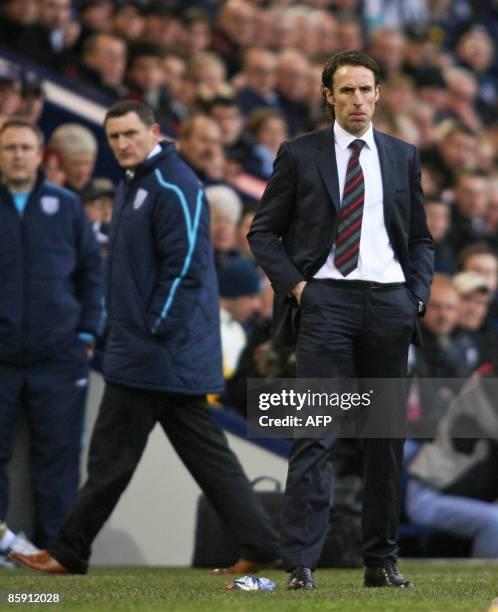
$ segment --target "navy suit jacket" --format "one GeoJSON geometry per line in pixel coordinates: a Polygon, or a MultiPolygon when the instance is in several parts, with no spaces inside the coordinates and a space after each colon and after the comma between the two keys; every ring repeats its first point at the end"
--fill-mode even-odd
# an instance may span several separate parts
{"type": "MultiPolygon", "coordinates": [[[[299,306],[290,292],[300,281],[312,279],[329,256],[335,235],[340,199],[333,131],[329,126],[282,143],[275,162],[273,173],[265,191],[248,235],[250,246],[257,260],[268,276],[275,291],[273,324],[274,340],[277,345],[295,345],[299,321],[299,306]]],[[[379,155],[382,175],[385,225],[392,248],[403,269],[408,287],[415,297],[426,303],[429,297],[433,270],[434,250],[432,238],[426,224],[419,158],[415,147],[395,138],[374,130],[374,136],[379,155]]],[[[417,324],[414,336],[414,343],[420,344],[420,331],[417,324]]]]}

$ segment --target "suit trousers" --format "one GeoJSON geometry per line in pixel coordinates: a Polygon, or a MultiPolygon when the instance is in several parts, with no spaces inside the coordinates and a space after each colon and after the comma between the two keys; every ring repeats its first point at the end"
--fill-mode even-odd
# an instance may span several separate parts
{"type": "Polygon", "coordinates": [[[88,477],[66,517],[58,537],[47,548],[49,553],[73,573],[86,573],[93,541],[113,510],[132,477],[144,450],[149,435],[155,424],[159,422],[179,456],[198,484],[240,544],[242,557],[253,560],[270,560],[278,557],[278,542],[268,517],[263,509],[234,454],[229,448],[225,435],[213,420],[203,396],[185,396],[152,392],[107,383],[92,436],[88,460],[88,477]]]}
{"type": "MultiPolygon", "coordinates": [[[[408,350],[416,319],[415,299],[404,285],[376,288],[346,281],[312,280],[306,286],[302,294],[300,308],[300,325],[296,350],[297,362],[297,377],[302,378],[406,378],[408,350]]],[[[285,566],[288,571],[299,565],[314,569],[318,563],[328,527],[332,482],[332,468],[334,441],[333,437],[321,439],[295,439],[291,450],[282,515],[281,551],[285,566]]],[[[400,513],[400,496],[403,446],[404,438],[366,438],[362,439],[364,468],[364,487],[362,513],[362,535],[364,565],[381,565],[384,560],[397,557],[396,539],[400,513]]]]}

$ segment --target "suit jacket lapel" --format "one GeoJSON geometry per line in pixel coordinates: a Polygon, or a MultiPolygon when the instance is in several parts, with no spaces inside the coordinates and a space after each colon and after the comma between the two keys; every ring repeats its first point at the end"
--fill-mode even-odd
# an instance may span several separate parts
{"type": "Polygon", "coordinates": [[[315,158],[317,162],[320,173],[337,213],[340,207],[340,198],[338,177],[334,141],[332,128],[326,128],[317,133],[318,141],[315,153],[315,158]]]}
{"type": "Polygon", "coordinates": [[[374,136],[378,151],[381,169],[383,192],[383,200],[384,220],[386,228],[389,228],[391,217],[391,209],[393,201],[393,197],[395,181],[396,166],[394,156],[390,148],[386,142],[382,134],[374,129],[374,136]]]}

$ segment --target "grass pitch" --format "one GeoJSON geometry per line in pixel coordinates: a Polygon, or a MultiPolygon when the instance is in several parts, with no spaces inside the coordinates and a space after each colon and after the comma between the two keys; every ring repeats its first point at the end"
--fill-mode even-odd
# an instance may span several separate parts
{"type": "Polygon", "coordinates": [[[287,576],[283,571],[262,572],[264,576],[273,579],[277,584],[276,590],[269,592],[233,592],[225,589],[231,577],[211,575],[208,571],[182,568],[114,567],[96,567],[86,576],[51,577],[24,570],[0,570],[1,610],[27,609],[31,610],[124,611],[170,610],[175,611],[227,611],[234,612],[338,610],[342,612],[359,611],[443,611],[486,612],[494,598],[498,596],[498,564],[421,561],[407,561],[400,564],[401,571],[416,583],[416,589],[412,591],[393,589],[363,589],[361,570],[317,570],[316,575],[318,588],[311,592],[286,592],[285,587],[287,576]],[[31,604],[7,604],[7,593],[58,593],[62,595],[62,603],[41,605],[31,604]]]}

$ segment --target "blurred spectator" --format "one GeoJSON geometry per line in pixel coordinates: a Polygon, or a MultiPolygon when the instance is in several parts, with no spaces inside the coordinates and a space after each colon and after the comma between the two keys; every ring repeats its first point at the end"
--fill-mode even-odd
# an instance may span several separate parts
{"type": "Polygon", "coordinates": [[[426,103],[420,103],[417,96],[417,104],[412,110],[411,117],[417,130],[418,136],[417,146],[422,149],[430,146],[434,143],[435,137],[435,111],[433,107],[426,103]]]}
{"type": "Polygon", "coordinates": [[[473,271],[479,274],[484,278],[489,289],[493,296],[498,287],[498,256],[486,243],[475,243],[468,246],[459,253],[457,264],[458,271],[473,271]]]}
{"type": "Polygon", "coordinates": [[[461,172],[476,170],[478,161],[478,142],[476,134],[464,125],[450,122],[444,130],[440,129],[437,136],[436,145],[421,151],[421,159],[423,164],[428,166],[436,177],[441,189],[452,186],[461,172]]]}
{"type": "Polygon", "coordinates": [[[256,9],[255,23],[256,22],[253,45],[274,50],[272,43],[272,17],[271,10],[265,7],[258,6],[256,9]]]}
{"type": "Polygon", "coordinates": [[[25,51],[26,34],[29,32],[30,27],[36,22],[38,15],[38,4],[37,0],[4,0],[0,5],[0,37],[1,45],[21,53],[25,51]]]}
{"type": "Polygon", "coordinates": [[[287,124],[281,114],[277,111],[270,108],[263,108],[253,112],[249,117],[246,126],[246,130],[248,134],[252,135],[256,142],[256,144],[253,149],[255,154],[259,159],[259,167],[256,174],[266,179],[271,175],[275,158],[281,143],[288,138],[287,124]]]}
{"type": "Polygon", "coordinates": [[[405,37],[401,29],[383,27],[372,31],[369,53],[378,63],[384,77],[391,76],[400,72],[402,67],[406,42],[405,37]]]}
{"type": "Polygon", "coordinates": [[[23,78],[21,94],[21,100],[20,105],[16,114],[33,123],[37,123],[43,113],[45,101],[45,96],[43,87],[37,76],[33,73],[28,72],[23,78]]]}
{"type": "Polygon", "coordinates": [[[476,25],[461,36],[457,42],[455,50],[458,58],[462,65],[472,70],[478,82],[478,110],[483,114],[484,120],[490,118],[490,112],[496,105],[496,100],[498,93],[498,77],[493,67],[495,60],[495,47],[493,39],[483,26],[476,25]]]}
{"type": "Polygon", "coordinates": [[[382,88],[382,95],[380,99],[380,109],[386,113],[386,118],[389,118],[392,127],[389,133],[413,144],[418,144],[419,136],[417,128],[411,114],[416,106],[416,96],[413,84],[410,78],[400,73],[397,73],[385,79],[382,88]]]}
{"type": "Polygon", "coordinates": [[[19,69],[12,64],[1,61],[0,64],[0,116],[9,116],[17,114],[19,110],[21,102],[21,74],[19,69]]]}
{"type": "Polygon", "coordinates": [[[171,95],[164,85],[164,79],[161,64],[162,55],[159,46],[150,43],[138,41],[130,45],[127,73],[128,98],[146,103],[153,109],[158,123],[170,126],[176,123],[176,117],[171,107],[171,95]]]}
{"type": "Polygon", "coordinates": [[[492,364],[488,369],[488,373],[470,379],[464,386],[440,424],[437,437],[434,441],[424,443],[408,468],[410,479],[407,486],[406,508],[409,518],[417,524],[445,531],[458,536],[472,538],[472,556],[482,558],[498,558],[498,507],[496,503],[498,496],[496,473],[498,468],[498,410],[496,382],[498,371],[498,359],[495,351],[492,364]]]}
{"type": "Polygon", "coordinates": [[[88,35],[98,32],[105,33],[110,33],[112,28],[112,17],[114,8],[114,4],[112,0],[84,0],[80,3],[79,10],[79,20],[82,26],[84,39],[88,35]]]}
{"type": "Polygon", "coordinates": [[[247,50],[243,57],[243,69],[237,78],[241,80],[242,86],[239,92],[239,97],[242,113],[246,117],[252,112],[262,107],[269,107],[278,108],[278,97],[275,91],[276,79],[277,58],[274,53],[264,48],[258,47],[252,47],[247,50]]]}
{"type": "Polygon", "coordinates": [[[486,324],[486,320],[490,303],[490,291],[483,277],[475,272],[467,271],[458,274],[452,279],[460,297],[457,324],[457,337],[464,349],[466,362],[471,373],[488,361],[492,354],[498,350],[498,333],[486,324]]]}
{"type": "Polygon", "coordinates": [[[490,195],[490,189],[489,180],[484,173],[474,172],[462,172],[458,177],[453,192],[452,218],[450,236],[455,252],[459,251],[470,243],[482,240],[485,236],[485,216],[489,205],[490,195]]]}
{"type": "Polygon", "coordinates": [[[91,223],[94,234],[101,248],[101,254],[105,257],[107,253],[107,248],[109,229],[112,217],[113,197],[114,199],[115,189],[113,183],[109,179],[103,178],[94,178],[81,193],[81,197],[85,211],[91,223]]]}
{"type": "Polygon", "coordinates": [[[73,123],[61,125],[53,132],[49,140],[48,145],[49,150],[56,153],[60,159],[65,177],[65,186],[78,194],[87,186],[91,179],[94,171],[97,154],[97,142],[92,132],[87,128],[81,125],[73,123]]]}
{"type": "Polygon", "coordinates": [[[278,52],[292,47],[295,39],[294,27],[290,11],[282,5],[271,6],[268,12],[270,17],[269,26],[269,46],[273,51],[278,52]]]}
{"type": "Polygon", "coordinates": [[[56,70],[62,70],[68,60],[67,52],[76,42],[80,33],[80,24],[73,19],[71,14],[72,0],[39,0],[39,15],[37,23],[30,28],[23,46],[23,52],[39,63],[56,70]]]}
{"type": "Polygon", "coordinates": [[[460,296],[457,324],[460,328],[471,332],[475,332],[479,330],[484,322],[489,299],[490,292],[484,278],[476,272],[467,271],[456,274],[453,278],[453,282],[460,296]]]}
{"type": "Polygon", "coordinates": [[[182,22],[183,26],[178,44],[179,47],[184,54],[191,57],[201,52],[205,51],[209,48],[211,41],[211,28],[209,19],[203,11],[195,7],[184,12],[182,16],[182,22]]]}
{"type": "Polygon", "coordinates": [[[164,50],[168,48],[173,47],[180,41],[181,35],[181,23],[179,15],[174,10],[171,4],[162,0],[151,0],[144,8],[143,13],[145,21],[143,32],[143,39],[148,42],[157,45],[164,50]]]}
{"type": "Polygon", "coordinates": [[[455,261],[455,253],[452,245],[448,237],[451,221],[450,207],[448,203],[440,199],[427,199],[425,205],[425,209],[427,217],[427,224],[434,241],[435,251],[435,270],[449,274],[454,271],[455,261]]]}
{"type": "Polygon", "coordinates": [[[337,18],[338,28],[338,36],[337,45],[339,49],[345,49],[349,50],[362,51],[365,45],[362,27],[360,21],[352,16],[346,14],[337,18]]]}
{"type": "Polygon", "coordinates": [[[242,66],[242,52],[244,48],[254,44],[256,19],[256,12],[252,5],[244,0],[228,0],[221,7],[218,13],[215,32],[213,34],[211,46],[223,59],[227,68],[228,76],[232,77],[239,72],[242,66]]]}
{"type": "Polygon", "coordinates": [[[217,123],[212,119],[203,115],[196,115],[181,125],[179,136],[178,145],[179,151],[184,160],[189,164],[202,182],[206,183],[215,182],[222,178],[223,174],[220,174],[218,164],[220,157],[224,158],[221,131],[217,123]]]}
{"type": "Polygon", "coordinates": [[[142,12],[142,3],[137,0],[124,0],[115,7],[112,18],[112,33],[122,38],[127,41],[134,41],[140,38],[143,34],[145,22],[142,12]]]}
{"type": "Polygon", "coordinates": [[[239,197],[235,191],[226,185],[212,185],[205,188],[206,197],[209,203],[211,218],[211,238],[214,250],[216,266],[218,270],[222,264],[226,259],[239,256],[240,252],[238,248],[237,235],[237,228],[241,217],[242,209],[242,203],[239,197]]]}
{"type": "Polygon", "coordinates": [[[315,10],[311,12],[309,19],[313,30],[313,60],[323,66],[324,62],[328,60],[332,55],[341,49],[338,43],[337,37],[338,27],[337,19],[332,14],[326,10],[315,10]]]}
{"type": "Polygon", "coordinates": [[[421,377],[434,378],[456,378],[468,375],[460,347],[452,340],[452,335],[457,325],[458,316],[459,298],[458,292],[453,283],[451,277],[440,273],[435,273],[430,298],[425,316],[421,320],[421,328],[424,346],[416,348],[416,371],[421,377]]]}
{"type": "Polygon", "coordinates": [[[185,78],[186,74],[187,63],[184,57],[178,53],[173,51],[167,51],[162,54],[161,64],[163,83],[170,95],[170,110],[173,116],[175,133],[178,132],[179,124],[187,119],[189,114],[188,105],[190,98],[187,92],[186,82],[185,78]]]}
{"type": "Polygon", "coordinates": [[[112,218],[112,213],[113,201],[115,190],[113,183],[109,179],[102,177],[96,177],[91,181],[83,191],[81,196],[87,215],[92,223],[98,222],[109,225],[112,218]]]}
{"type": "Polygon", "coordinates": [[[290,49],[282,52],[279,56],[277,70],[277,92],[281,109],[287,122],[289,133],[292,137],[304,129],[310,114],[310,110],[307,103],[309,92],[309,73],[310,65],[305,55],[300,51],[296,49],[290,49]]]}
{"type": "Polygon", "coordinates": [[[192,58],[189,62],[187,70],[189,78],[195,83],[196,91],[200,96],[209,97],[214,96],[223,89],[227,87],[226,82],[226,67],[224,62],[217,54],[210,52],[201,52],[192,58]]]}
{"type": "Polygon", "coordinates": [[[437,121],[447,117],[447,108],[448,98],[447,83],[441,70],[434,66],[425,66],[416,71],[414,75],[418,98],[432,108],[437,121]]]}
{"type": "Polygon", "coordinates": [[[254,263],[241,257],[228,258],[218,271],[220,302],[221,335],[223,359],[224,378],[230,378],[236,369],[240,355],[246,344],[247,338],[244,328],[261,308],[261,281],[254,263]]]}
{"type": "Polygon", "coordinates": [[[418,26],[413,26],[405,29],[405,43],[404,56],[402,68],[403,72],[413,78],[415,77],[418,72],[428,66],[432,65],[434,61],[435,51],[435,47],[432,43],[429,30],[427,28],[418,26]]]}
{"type": "Polygon", "coordinates": [[[123,97],[126,93],[126,89],[123,83],[126,68],[127,52],[126,43],[120,38],[114,35],[102,33],[96,33],[87,38],[83,46],[81,62],[77,64],[70,66],[69,71],[70,75],[76,76],[99,91],[113,97],[123,97]]]}
{"type": "Polygon", "coordinates": [[[477,132],[482,129],[482,122],[477,112],[476,105],[478,91],[476,79],[472,72],[464,68],[450,67],[445,72],[445,79],[448,85],[448,92],[447,109],[450,115],[473,131],[477,132]]]}
{"type": "Polygon", "coordinates": [[[408,418],[412,436],[422,435],[424,437],[435,435],[437,424],[445,413],[449,402],[453,397],[459,386],[458,380],[453,384],[449,379],[459,379],[469,375],[471,371],[465,360],[465,350],[461,343],[454,337],[458,318],[459,296],[450,276],[439,273],[435,273],[426,313],[421,322],[423,345],[415,347],[411,366],[412,384],[408,405],[408,418]],[[419,383],[417,379],[425,379],[419,383]]]}
{"type": "Polygon", "coordinates": [[[226,95],[217,95],[203,103],[208,116],[215,120],[221,131],[222,141],[224,146],[226,159],[247,173],[260,176],[260,159],[255,150],[255,140],[251,135],[244,131],[244,125],[240,106],[236,97],[230,94],[226,95]]]}
{"type": "Polygon", "coordinates": [[[498,256],[486,243],[474,243],[464,248],[459,254],[457,260],[457,269],[460,271],[472,271],[477,273],[483,277],[490,291],[491,301],[489,315],[490,323],[496,329],[498,329],[498,256]]]}

